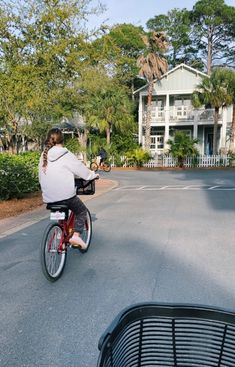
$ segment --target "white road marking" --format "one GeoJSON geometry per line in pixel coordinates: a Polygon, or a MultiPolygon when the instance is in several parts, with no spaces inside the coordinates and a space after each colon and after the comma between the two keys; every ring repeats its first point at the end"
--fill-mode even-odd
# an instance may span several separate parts
{"type": "Polygon", "coordinates": [[[216,185],[215,186],[207,185],[186,185],[188,186],[180,185],[165,185],[163,186],[159,185],[153,186],[155,185],[149,185],[141,186],[132,185],[128,186],[119,187],[113,190],[124,191],[159,191],[166,190],[164,191],[179,190],[185,190],[183,191],[192,190],[201,190],[208,191],[206,190],[215,191],[235,191],[235,187],[224,186],[220,186],[216,185]]]}

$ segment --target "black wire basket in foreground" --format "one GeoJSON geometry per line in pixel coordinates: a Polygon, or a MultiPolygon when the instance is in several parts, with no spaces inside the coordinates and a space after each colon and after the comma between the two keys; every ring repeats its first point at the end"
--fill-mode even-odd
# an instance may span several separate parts
{"type": "Polygon", "coordinates": [[[76,191],[77,195],[91,195],[95,194],[95,180],[87,181],[80,178],[76,178],[75,181],[76,191]]]}
{"type": "Polygon", "coordinates": [[[220,367],[230,367],[235,366],[235,313],[217,308],[203,306],[146,303],[135,305],[127,308],[118,315],[100,339],[99,344],[100,353],[97,367],[150,367],[154,366],[169,367],[187,367],[191,366],[198,367],[220,367]]]}

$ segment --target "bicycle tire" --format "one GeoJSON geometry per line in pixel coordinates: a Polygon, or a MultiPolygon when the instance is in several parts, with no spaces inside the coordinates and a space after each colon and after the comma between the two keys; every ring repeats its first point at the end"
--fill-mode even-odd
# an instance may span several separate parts
{"type": "Polygon", "coordinates": [[[110,163],[106,162],[104,162],[103,165],[103,170],[106,172],[110,172],[111,171],[111,167],[110,163]]]}
{"type": "Polygon", "coordinates": [[[92,235],[92,224],[91,215],[88,209],[87,210],[87,218],[85,223],[83,233],[82,231],[81,237],[86,244],[87,244],[87,248],[84,250],[79,249],[81,253],[86,253],[88,250],[90,246],[92,235]]]}
{"type": "Polygon", "coordinates": [[[90,168],[91,170],[96,172],[97,170],[98,172],[98,168],[99,168],[97,163],[93,162],[90,164],[90,168]]]}
{"type": "Polygon", "coordinates": [[[67,252],[59,253],[58,251],[58,247],[60,243],[61,237],[63,234],[63,230],[61,226],[57,223],[53,223],[48,225],[44,232],[42,240],[40,249],[40,253],[41,267],[44,275],[49,281],[54,282],[59,279],[62,274],[64,270],[65,265],[67,256],[67,252]],[[52,248],[49,254],[48,247],[48,242],[51,240],[52,248]],[[54,270],[55,267],[55,272],[54,270]]]}

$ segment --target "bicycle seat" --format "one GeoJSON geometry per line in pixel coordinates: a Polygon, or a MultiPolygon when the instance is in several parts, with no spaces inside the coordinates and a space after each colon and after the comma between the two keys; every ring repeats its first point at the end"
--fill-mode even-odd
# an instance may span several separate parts
{"type": "Polygon", "coordinates": [[[46,207],[46,209],[53,211],[60,211],[65,212],[69,210],[67,209],[69,209],[67,205],[63,204],[49,203],[48,203],[46,207]]]}

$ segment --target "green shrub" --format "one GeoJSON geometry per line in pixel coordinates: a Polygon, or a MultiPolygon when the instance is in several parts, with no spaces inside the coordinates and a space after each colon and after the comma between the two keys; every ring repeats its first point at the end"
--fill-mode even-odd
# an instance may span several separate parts
{"type": "Polygon", "coordinates": [[[39,190],[38,171],[38,165],[39,161],[40,153],[36,152],[29,152],[17,155],[12,155],[5,153],[0,153],[0,200],[5,200],[13,198],[21,198],[25,196],[25,194],[37,191],[39,190]]]}
{"type": "Polygon", "coordinates": [[[64,146],[69,150],[75,154],[80,153],[82,150],[82,148],[77,138],[68,138],[70,139],[65,139],[65,141],[64,146]]]}
{"type": "Polygon", "coordinates": [[[121,156],[118,153],[114,152],[116,153],[112,154],[111,158],[111,162],[113,161],[116,167],[122,167],[125,162],[125,160],[124,162],[122,158],[121,160],[121,156]]]}
{"type": "Polygon", "coordinates": [[[126,153],[127,161],[128,159],[127,163],[135,165],[138,167],[144,166],[143,165],[143,164],[148,162],[151,158],[151,154],[148,151],[141,148],[136,148],[138,149],[134,149],[126,153]]]}
{"type": "Polygon", "coordinates": [[[174,158],[177,158],[179,167],[183,167],[185,158],[188,156],[194,157],[196,159],[199,153],[197,148],[196,145],[199,141],[197,139],[193,139],[186,134],[185,132],[181,131],[176,131],[174,138],[175,139],[170,139],[166,142],[168,143],[170,147],[169,152],[174,158]]]}

